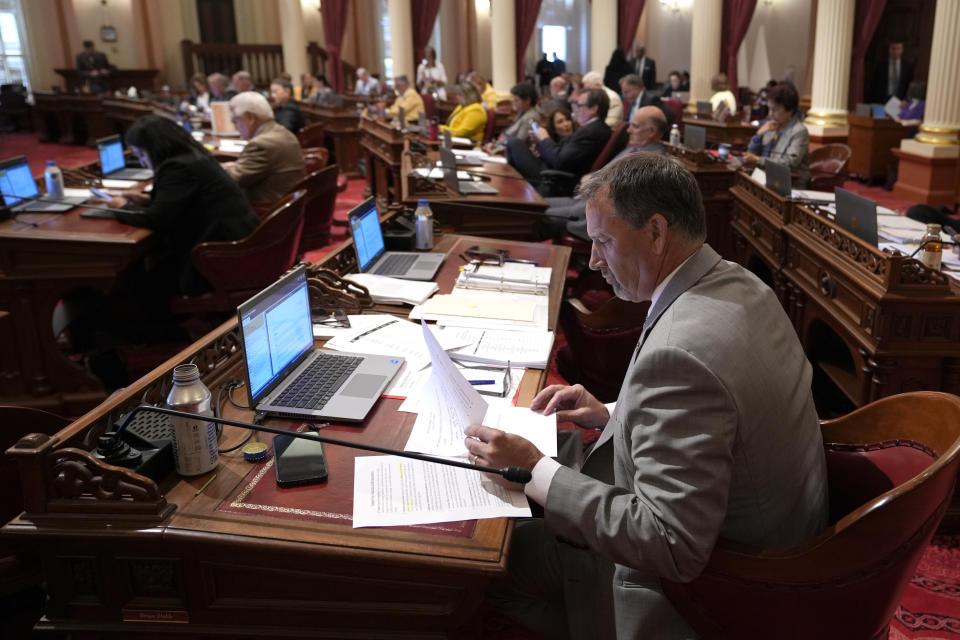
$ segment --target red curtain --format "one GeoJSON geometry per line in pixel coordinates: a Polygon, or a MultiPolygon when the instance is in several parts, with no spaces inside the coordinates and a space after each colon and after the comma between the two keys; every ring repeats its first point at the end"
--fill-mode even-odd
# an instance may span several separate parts
{"type": "Polygon", "coordinates": [[[515,0],[515,41],[516,49],[517,81],[522,82],[525,78],[524,54],[536,24],[542,0],[515,0]]]}
{"type": "Polygon", "coordinates": [[[628,57],[631,55],[634,41],[645,2],[645,0],[619,0],[618,5],[618,44],[628,57]]]}
{"type": "Polygon", "coordinates": [[[341,52],[341,48],[347,19],[349,0],[324,0],[321,5],[325,40],[325,50],[327,54],[329,81],[335,92],[342,93],[346,90],[344,79],[341,52]]]}
{"type": "Polygon", "coordinates": [[[737,60],[737,55],[753,16],[757,2],[757,0],[723,0],[722,36],[721,41],[721,68],[727,76],[730,89],[734,94],[738,96],[737,60]]]}
{"type": "MultiPolygon", "coordinates": [[[[440,7],[440,0],[411,0],[412,22],[413,33],[412,37],[414,57],[414,69],[418,68],[421,60],[425,57],[424,52],[431,35],[440,7]]],[[[415,84],[416,78],[410,78],[411,83],[415,84]]]]}
{"type": "Polygon", "coordinates": [[[886,0],[856,0],[855,16],[854,39],[852,50],[852,58],[850,71],[849,98],[849,110],[853,110],[856,104],[863,101],[865,88],[865,69],[864,65],[866,53],[872,41],[886,4],[886,0]]]}

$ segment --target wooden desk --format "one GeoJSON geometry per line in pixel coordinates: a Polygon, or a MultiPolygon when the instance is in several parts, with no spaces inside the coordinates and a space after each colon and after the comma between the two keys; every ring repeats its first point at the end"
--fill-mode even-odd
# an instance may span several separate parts
{"type": "Polygon", "coordinates": [[[684,147],[665,144],[668,154],[678,159],[694,175],[700,189],[705,211],[707,226],[707,241],[723,258],[733,260],[731,221],[732,198],[730,191],[737,172],[726,163],[702,151],[692,151],[684,147]]]}
{"type": "Polygon", "coordinates": [[[708,146],[715,147],[722,143],[729,144],[734,150],[746,150],[751,139],[756,134],[756,127],[736,121],[732,122],[721,122],[710,119],[696,117],[696,115],[684,115],[683,125],[692,125],[704,127],[706,131],[706,141],[708,146]]]}
{"type": "Polygon", "coordinates": [[[923,389],[960,393],[960,302],[941,273],[926,271],[918,261],[881,251],[836,226],[833,222],[812,210],[777,195],[739,173],[732,191],[734,198],[732,227],[736,260],[772,285],[791,319],[815,371],[815,386],[833,392],[837,405],[819,408],[823,418],[826,410],[849,410],[889,395],[923,389]]]}
{"type": "Polygon", "coordinates": [[[76,415],[98,404],[106,395],[101,383],[89,374],[82,364],[68,360],[57,346],[51,327],[51,320],[56,304],[72,290],[91,289],[106,292],[110,290],[120,272],[147,249],[151,232],[110,220],[80,218],[79,208],[64,214],[23,213],[14,220],[0,222],[0,309],[9,314],[0,318],[0,341],[9,345],[4,349],[17,355],[0,370],[0,403],[39,407],[65,415],[76,415]]]}
{"type": "Polygon", "coordinates": [[[486,163],[481,166],[460,167],[490,178],[483,181],[499,190],[497,195],[470,194],[462,195],[453,192],[441,181],[420,178],[412,173],[415,167],[433,167],[439,158],[439,151],[431,150],[425,155],[411,153],[406,145],[402,160],[402,204],[413,207],[421,197],[428,199],[434,216],[442,228],[479,236],[530,240],[533,226],[538,214],[546,210],[548,203],[514,168],[507,164],[486,163]]]}
{"type": "Polygon", "coordinates": [[[404,149],[405,134],[391,124],[378,119],[362,116],[359,126],[360,130],[359,141],[366,164],[367,192],[377,197],[378,204],[383,210],[388,205],[401,200],[401,160],[404,149]]]}
{"type": "MultiPolygon", "coordinates": [[[[154,78],[158,73],[158,69],[112,69],[108,75],[97,77],[101,81],[106,83],[107,90],[112,93],[118,90],[125,91],[132,85],[139,90],[152,90],[154,86],[154,78]]],[[[88,78],[87,73],[74,69],[54,69],[57,74],[63,77],[66,85],[66,92],[80,92],[84,87],[88,78]]]]}
{"type": "Polygon", "coordinates": [[[336,108],[327,107],[300,101],[299,105],[307,124],[318,122],[323,124],[328,147],[332,147],[332,153],[331,164],[336,163],[339,167],[341,172],[349,178],[355,178],[360,177],[359,160],[361,156],[361,150],[359,144],[359,111],[353,102],[345,102],[344,106],[336,108]]]}
{"type": "Polygon", "coordinates": [[[91,95],[45,92],[35,92],[34,114],[37,127],[40,131],[40,142],[57,142],[63,144],[78,144],[94,147],[96,139],[115,133],[104,115],[101,97],[91,95]]]}
{"type": "MultiPolygon", "coordinates": [[[[107,466],[86,454],[100,431],[116,416],[141,402],[162,402],[174,365],[195,359],[209,388],[240,375],[239,335],[233,319],[48,440],[45,436],[26,437],[11,452],[23,466],[26,512],[2,528],[3,541],[42,558],[49,598],[39,629],[108,638],[146,638],[166,634],[196,637],[377,637],[416,638],[473,636],[477,628],[474,616],[489,580],[504,575],[513,522],[505,519],[488,519],[426,532],[416,528],[352,528],[349,516],[307,521],[267,510],[236,513],[217,508],[249,483],[253,467],[235,452],[223,455],[214,481],[204,486],[210,475],[185,479],[171,475],[158,484],[142,476],[107,466]]],[[[326,484],[289,490],[302,492],[304,507],[316,512],[351,513],[354,456],[367,453],[327,445],[330,479],[326,484]]],[[[399,400],[382,399],[362,426],[329,426],[330,436],[400,448],[407,438],[415,416],[396,412],[399,400]]],[[[555,328],[569,249],[560,246],[483,240],[553,267],[550,326],[555,328]]],[[[452,256],[479,239],[447,234],[436,247],[452,256]]],[[[522,401],[528,401],[543,382],[536,372],[526,375],[521,388],[522,401]]],[[[443,266],[438,280],[449,290],[460,262],[451,256],[443,266]]],[[[351,264],[349,244],[344,244],[326,263],[337,268],[351,264]]],[[[221,445],[228,446],[244,438],[244,430],[225,427],[221,445]]],[[[252,412],[229,408],[226,416],[249,420],[252,412]]],[[[254,437],[270,443],[268,433],[254,437]]]]}
{"type": "Polygon", "coordinates": [[[848,138],[851,154],[848,167],[850,172],[870,180],[885,178],[888,165],[894,161],[893,148],[899,148],[901,139],[908,137],[908,128],[891,119],[878,119],[849,113],[848,118],[850,130],[848,138]]]}

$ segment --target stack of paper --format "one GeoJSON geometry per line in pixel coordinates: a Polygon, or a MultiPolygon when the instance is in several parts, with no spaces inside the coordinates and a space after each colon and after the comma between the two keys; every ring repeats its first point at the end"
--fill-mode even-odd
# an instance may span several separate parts
{"type": "Polygon", "coordinates": [[[505,365],[509,361],[512,365],[528,368],[546,368],[554,341],[554,333],[550,331],[519,331],[457,327],[436,328],[434,332],[442,342],[464,342],[465,346],[450,351],[451,358],[460,361],[505,365]]]}
{"type": "Polygon", "coordinates": [[[468,289],[477,289],[546,295],[549,291],[552,269],[545,267],[538,267],[532,264],[520,263],[506,263],[501,266],[481,265],[474,269],[467,268],[461,271],[456,283],[457,287],[468,289]]]}
{"type": "Polygon", "coordinates": [[[435,282],[426,282],[407,280],[371,274],[356,273],[344,277],[367,288],[374,302],[384,304],[406,304],[415,305],[422,304],[439,289],[435,282]]]}

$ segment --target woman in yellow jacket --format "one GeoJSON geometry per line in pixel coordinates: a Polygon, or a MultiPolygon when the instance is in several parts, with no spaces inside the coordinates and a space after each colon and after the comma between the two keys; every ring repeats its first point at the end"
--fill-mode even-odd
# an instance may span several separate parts
{"type": "Polygon", "coordinates": [[[475,86],[468,81],[456,86],[458,90],[455,94],[460,105],[452,112],[445,125],[441,125],[441,130],[449,130],[452,136],[465,137],[478,143],[482,142],[487,121],[487,113],[481,103],[480,96],[475,86]]]}

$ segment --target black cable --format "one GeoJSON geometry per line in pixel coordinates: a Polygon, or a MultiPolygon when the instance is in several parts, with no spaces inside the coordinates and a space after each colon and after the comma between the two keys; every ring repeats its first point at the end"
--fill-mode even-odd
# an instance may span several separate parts
{"type": "MultiPolygon", "coordinates": [[[[234,379],[221,384],[218,389],[216,400],[213,407],[214,417],[220,418],[222,414],[224,392],[226,392],[226,398],[235,407],[241,409],[248,409],[249,407],[239,404],[233,399],[232,394],[234,390],[243,386],[244,382],[242,380],[234,379]]],[[[251,428],[244,439],[234,446],[218,450],[219,455],[232,452],[240,448],[244,445],[253,437],[254,432],[251,428]]],[[[264,415],[259,411],[254,419],[254,423],[261,424],[264,415]]],[[[222,431],[222,425],[217,423],[217,433],[218,441],[222,431]]]]}

